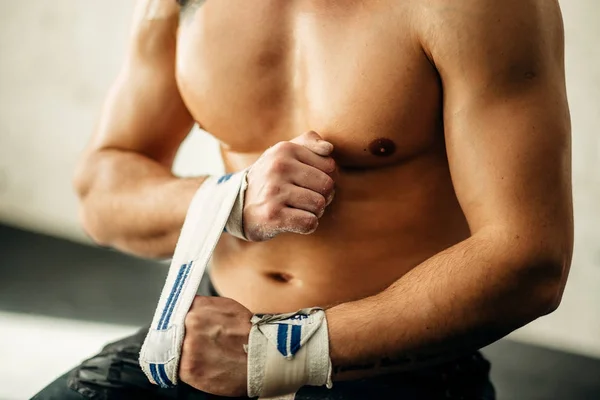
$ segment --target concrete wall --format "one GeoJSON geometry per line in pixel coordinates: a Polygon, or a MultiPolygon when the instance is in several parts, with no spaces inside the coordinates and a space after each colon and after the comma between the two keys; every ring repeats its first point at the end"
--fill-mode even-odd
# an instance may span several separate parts
{"type": "MultiPolygon", "coordinates": [[[[57,0],[50,2],[42,0],[31,0],[24,2],[0,1],[0,222],[78,240],[86,240],[78,226],[75,199],[70,186],[70,178],[78,155],[88,139],[108,86],[116,74],[123,55],[129,19],[133,9],[133,0],[57,0]]],[[[563,303],[559,311],[534,323],[514,334],[516,339],[544,344],[600,357],[600,142],[598,132],[600,124],[600,48],[594,40],[600,38],[600,2],[593,0],[562,0],[566,27],[568,82],[573,121],[575,202],[577,227],[575,260],[563,303]]],[[[214,141],[199,130],[191,136],[178,157],[176,168],[179,173],[211,172],[221,169],[214,141]],[[201,166],[192,160],[205,160],[201,166]]]]}

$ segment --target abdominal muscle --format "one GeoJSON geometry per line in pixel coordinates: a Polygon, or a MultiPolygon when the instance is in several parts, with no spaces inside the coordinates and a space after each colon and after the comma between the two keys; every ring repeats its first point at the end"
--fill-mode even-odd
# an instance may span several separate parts
{"type": "Polygon", "coordinates": [[[216,289],[221,295],[236,300],[255,313],[282,313],[313,306],[324,307],[370,296],[379,293],[426,259],[468,237],[469,230],[453,190],[444,153],[433,151],[406,162],[381,168],[356,170],[341,168],[336,178],[336,196],[320,220],[317,231],[309,235],[286,233],[262,243],[245,242],[224,234],[213,255],[210,274],[216,289]]]}

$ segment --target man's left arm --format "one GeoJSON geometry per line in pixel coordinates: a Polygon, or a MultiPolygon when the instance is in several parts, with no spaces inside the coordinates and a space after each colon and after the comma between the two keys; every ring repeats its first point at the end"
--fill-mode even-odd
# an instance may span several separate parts
{"type": "Polygon", "coordinates": [[[450,171],[457,196],[473,234],[466,240],[432,257],[409,272],[382,293],[365,299],[340,305],[327,310],[332,360],[337,379],[354,378],[378,373],[373,364],[393,369],[410,369],[424,363],[475,350],[556,309],[562,295],[572,256],[573,230],[571,187],[570,121],[565,88],[563,27],[559,8],[556,0],[467,0],[447,6],[445,1],[427,1],[418,14],[429,23],[422,36],[423,49],[439,72],[443,87],[445,137],[450,171]]]}

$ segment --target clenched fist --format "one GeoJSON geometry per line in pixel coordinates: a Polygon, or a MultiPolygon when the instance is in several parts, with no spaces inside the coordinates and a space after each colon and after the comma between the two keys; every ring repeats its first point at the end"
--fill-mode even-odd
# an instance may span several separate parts
{"type": "Polygon", "coordinates": [[[231,397],[245,396],[247,392],[247,355],[243,347],[248,343],[251,324],[252,313],[242,305],[229,298],[196,296],[185,320],[185,334],[179,368],[179,375],[182,381],[199,390],[216,395],[231,397]]]}
{"type": "Polygon", "coordinates": [[[334,182],[332,175],[336,169],[335,161],[330,156],[333,150],[333,144],[323,140],[316,132],[308,132],[288,142],[281,142],[268,149],[251,168],[247,177],[248,183],[243,214],[244,232],[247,238],[252,241],[264,241],[270,239],[283,232],[310,234],[317,229],[319,218],[323,215],[325,208],[332,202],[334,191],[334,182]]]}

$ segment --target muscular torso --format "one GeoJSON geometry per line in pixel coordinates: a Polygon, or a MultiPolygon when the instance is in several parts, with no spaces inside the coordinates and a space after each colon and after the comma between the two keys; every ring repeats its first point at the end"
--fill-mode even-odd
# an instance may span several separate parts
{"type": "Polygon", "coordinates": [[[197,10],[192,3],[182,14],[178,38],[177,81],[185,103],[198,123],[220,141],[227,170],[239,170],[253,163],[264,150],[279,141],[289,140],[311,129],[335,145],[334,158],[337,163],[335,198],[321,219],[319,227],[312,235],[283,234],[265,243],[246,243],[224,234],[214,254],[211,275],[218,291],[257,312],[283,312],[309,306],[324,306],[377,294],[425,259],[465,238],[470,233],[453,189],[446,157],[441,114],[442,90],[437,73],[420,46],[414,29],[418,22],[410,1],[289,1],[234,2],[210,0],[197,10]]]}

